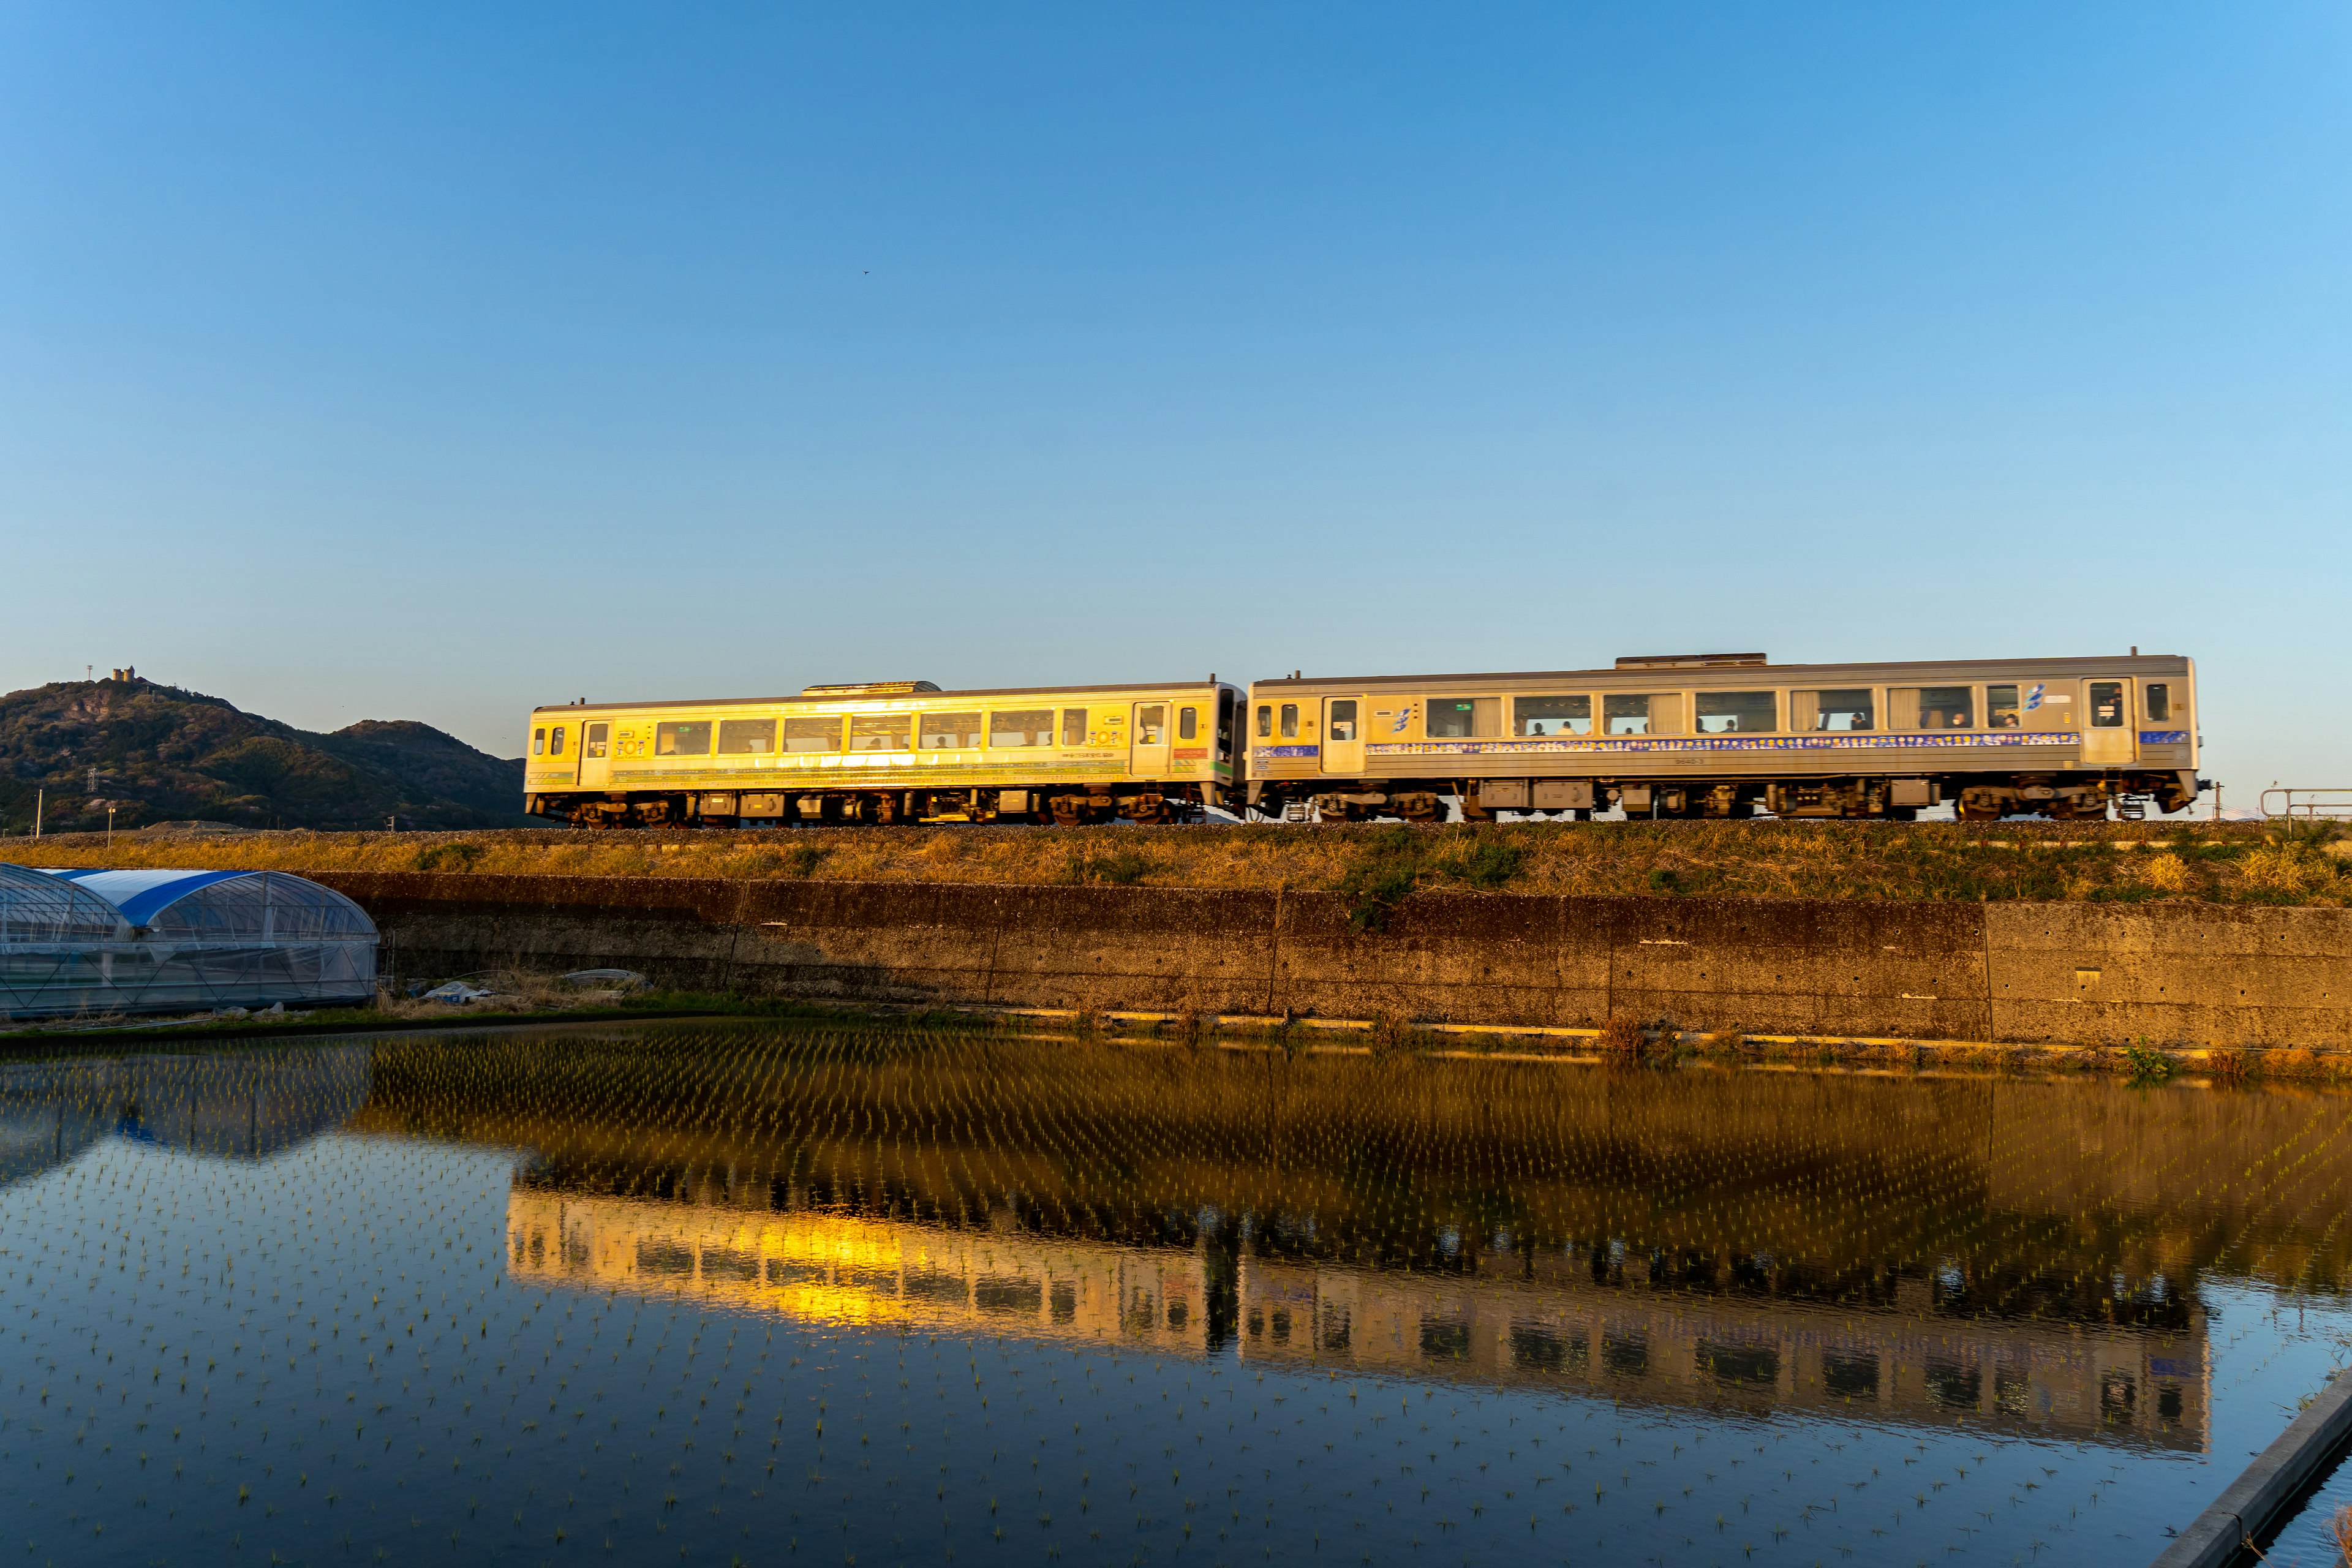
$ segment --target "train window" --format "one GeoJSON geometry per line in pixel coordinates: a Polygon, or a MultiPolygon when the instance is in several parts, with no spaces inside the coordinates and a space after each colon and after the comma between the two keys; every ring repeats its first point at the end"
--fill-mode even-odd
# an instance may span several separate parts
{"type": "Polygon", "coordinates": [[[992,711],[989,718],[989,743],[992,748],[1011,748],[1049,746],[1053,742],[1055,712],[1049,710],[992,711]]]}
{"type": "Polygon", "coordinates": [[[550,740],[550,756],[559,756],[564,753],[565,733],[565,727],[558,726],[551,729],[550,740]]]}
{"type": "Polygon", "coordinates": [[[1986,687],[1987,727],[1992,729],[2015,729],[2021,726],[2019,688],[2012,684],[1996,684],[1986,687]]]}
{"type": "Polygon", "coordinates": [[[656,726],[655,752],[656,756],[679,755],[705,755],[709,753],[712,725],[708,721],[664,721],[656,726]]]}
{"type": "Polygon", "coordinates": [[[1427,702],[1424,732],[1429,739],[1469,738],[1475,733],[1476,703],[1473,698],[1433,698],[1427,702]]]}
{"type": "Polygon", "coordinates": [[[1273,709],[1271,705],[1262,704],[1256,710],[1256,734],[1259,739],[1271,738],[1273,731],[1273,709]]]}
{"type": "Polygon", "coordinates": [[[977,749],[981,742],[981,715],[977,712],[963,713],[929,713],[921,715],[919,728],[920,744],[923,749],[977,749]]]}
{"type": "Polygon", "coordinates": [[[1166,743],[1166,707],[1160,704],[1138,705],[1135,724],[1135,740],[1137,744],[1156,745],[1166,743]]]}
{"type": "Polygon", "coordinates": [[[1615,736],[1645,734],[1664,726],[1654,724],[1653,701],[1657,700],[1672,701],[1672,699],[1655,699],[1648,695],[1611,694],[1604,697],[1603,714],[1606,734],[1615,736]]]}
{"type": "Polygon", "coordinates": [[[2088,682],[2087,697],[2093,727],[2106,728],[2120,728],[2125,724],[2126,708],[2123,682],[2088,682]]]}
{"type": "Polygon", "coordinates": [[[1220,761],[1230,762],[1233,756],[1234,737],[1234,731],[1235,702],[1234,692],[1220,689],[1216,731],[1217,755],[1220,761]]]}
{"type": "Polygon", "coordinates": [[[1358,739],[1358,700],[1334,700],[1329,706],[1328,739],[1333,742],[1351,742],[1358,739]]]}
{"type": "Polygon", "coordinates": [[[853,752],[874,751],[905,751],[910,749],[913,716],[903,712],[853,715],[850,721],[849,750],[853,752]]]}
{"type": "Polygon", "coordinates": [[[1297,704],[1287,703],[1280,705],[1280,736],[1285,739],[1296,739],[1298,734],[1298,708],[1297,704]]]}
{"type": "Polygon", "coordinates": [[[1800,730],[1830,731],[1869,731],[1874,728],[1874,708],[1871,688],[1792,691],[1790,700],[1790,724],[1800,730]]]}
{"type": "Polygon", "coordinates": [[[1695,717],[1700,733],[1770,733],[1778,729],[1778,694],[1769,690],[1697,692],[1695,717]]]}
{"type": "Polygon", "coordinates": [[[1903,731],[1964,729],[1974,727],[1972,687],[1889,688],[1891,728],[1903,731]]]}
{"type": "Polygon", "coordinates": [[[775,750],[776,724],[773,719],[756,720],[726,720],[719,722],[717,750],[719,754],[771,753],[775,750]]]}
{"type": "Polygon", "coordinates": [[[819,717],[787,718],[783,724],[783,750],[788,752],[836,752],[842,750],[844,721],[840,715],[819,717]]]}
{"type": "Polygon", "coordinates": [[[1920,713],[1922,729],[1965,729],[1974,727],[1973,688],[1964,687],[1920,688],[1920,713]]]}
{"type": "Polygon", "coordinates": [[[2165,683],[2150,683],[2143,687],[2143,703],[2146,716],[2150,721],[2168,722],[2171,718],[2168,686],[2165,683]]]}
{"type": "Polygon", "coordinates": [[[1087,709],[1079,708],[1062,710],[1062,746],[1066,747],[1081,747],[1087,743],[1087,709]]]}
{"type": "Polygon", "coordinates": [[[1190,742],[1198,738],[1198,711],[1195,708],[1188,706],[1178,709],[1178,740],[1190,742]]]}
{"type": "Polygon", "coordinates": [[[1514,700],[1514,733],[1520,736],[1586,735],[1592,731],[1592,710],[1591,695],[1522,697],[1514,700]]]}
{"type": "Polygon", "coordinates": [[[598,722],[584,726],[583,740],[583,756],[598,759],[607,756],[609,732],[607,723],[598,722]]]}
{"type": "Polygon", "coordinates": [[[545,728],[538,728],[533,731],[531,752],[533,755],[544,754],[546,737],[545,728]]]}

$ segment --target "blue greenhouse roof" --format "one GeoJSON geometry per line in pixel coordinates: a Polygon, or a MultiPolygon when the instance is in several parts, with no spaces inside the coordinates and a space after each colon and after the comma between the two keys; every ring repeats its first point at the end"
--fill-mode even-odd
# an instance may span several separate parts
{"type": "Polygon", "coordinates": [[[51,874],[77,883],[114,904],[131,926],[148,926],[163,909],[202,888],[257,874],[249,870],[227,870],[56,869],[51,874]]]}

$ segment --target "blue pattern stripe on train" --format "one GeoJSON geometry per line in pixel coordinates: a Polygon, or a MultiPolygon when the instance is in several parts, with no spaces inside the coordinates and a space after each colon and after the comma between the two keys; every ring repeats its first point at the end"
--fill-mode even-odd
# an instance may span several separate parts
{"type": "MultiPolygon", "coordinates": [[[[2072,731],[1971,731],[1961,732],[1859,733],[1849,732],[1767,736],[1590,737],[1486,740],[1458,740],[1367,743],[1368,756],[1486,755],[1489,756],[1709,752],[1788,752],[1889,749],[2005,747],[2060,747],[2080,744],[2081,734],[2072,731]]],[[[1274,749],[1281,753],[1296,750],[1313,754],[1312,747],[1274,749]]]]}

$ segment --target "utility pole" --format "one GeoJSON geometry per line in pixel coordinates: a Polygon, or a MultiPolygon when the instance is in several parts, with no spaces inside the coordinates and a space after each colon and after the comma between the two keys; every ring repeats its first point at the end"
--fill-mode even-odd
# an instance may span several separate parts
{"type": "Polygon", "coordinates": [[[108,821],[106,847],[110,853],[116,811],[116,806],[110,805],[108,809],[108,821]]]}
{"type": "Polygon", "coordinates": [[[45,805],[45,788],[37,790],[37,812],[33,833],[33,837],[37,839],[42,836],[43,816],[45,805]]]}

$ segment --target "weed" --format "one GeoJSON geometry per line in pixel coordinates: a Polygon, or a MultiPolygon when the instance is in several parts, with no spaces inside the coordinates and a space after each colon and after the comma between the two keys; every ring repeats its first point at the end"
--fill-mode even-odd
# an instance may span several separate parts
{"type": "Polygon", "coordinates": [[[2127,1045],[2122,1053],[2129,1080],[2136,1084],[2161,1083],[2169,1079],[2176,1072],[2176,1064],[2167,1053],[2150,1047],[2142,1039],[2127,1045]]]}
{"type": "Polygon", "coordinates": [[[1531,858],[1527,846],[1472,830],[1427,831],[1399,826],[1375,828],[1361,838],[1355,854],[1339,879],[1337,890],[1349,901],[1349,918],[1351,929],[1360,931],[1384,930],[1403,900],[1423,887],[1453,884],[1485,891],[1496,890],[1523,877],[1531,858]]]}
{"type": "Polygon", "coordinates": [[[1484,838],[1475,841],[1470,848],[1453,862],[1450,872],[1468,886],[1484,890],[1500,889],[1521,875],[1528,859],[1528,851],[1521,845],[1484,838]]]}
{"type": "Polygon", "coordinates": [[[1097,843],[1082,843],[1073,847],[1061,879],[1071,884],[1098,883],[1123,886],[1138,884],[1160,867],[1158,858],[1127,844],[1112,849],[1097,843]]]}
{"type": "Polygon", "coordinates": [[[1371,1054],[1381,1058],[1423,1049],[1434,1043],[1432,1032],[1420,1027],[1410,1020],[1392,1014],[1382,1014],[1376,1022],[1370,1038],[1371,1054]]]}
{"type": "Polygon", "coordinates": [[[484,847],[477,842],[462,841],[435,845],[418,853],[415,859],[415,868],[419,871],[463,872],[470,869],[485,854],[484,847]]]}
{"type": "Polygon", "coordinates": [[[2275,895],[2302,896],[2332,889],[2339,879],[2336,861],[2325,847],[2332,839],[2334,824],[2286,824],[2248,851],[2238,862],[2239,879],[2249,888],[2275,895]]]}
{"type": "Polygon", "coordinates": [[[1341,879],[1338,890],[1349,902],[1349,920],[1352,931],[1384,931],[1400,903],[1419,887],[1429,872],[1427,849],[1420,836],[1409,826],[1378,828],[1362,841],[1357,856],[1341,879]]]}
{"type": "Polygon", "coordinates": [[[1647,1042],[1643,1026],[1633,1014],[1621,1011],[1611,1015],[1604,1024],[1596,1046],[1604,1056],[1613,1060],[1628,1063],[1639,1062],[1645,1053],[1647,1042]]]}

